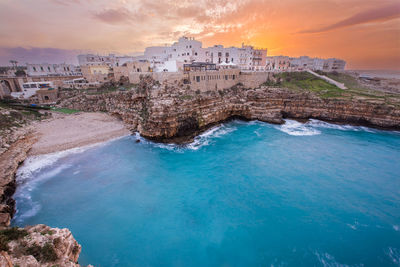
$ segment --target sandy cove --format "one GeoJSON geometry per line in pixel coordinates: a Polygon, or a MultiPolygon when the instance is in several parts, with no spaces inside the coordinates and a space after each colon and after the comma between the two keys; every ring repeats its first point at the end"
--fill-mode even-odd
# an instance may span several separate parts
{"type": "Polygon", "coordinates": [[[33,156],[61,151],[77,147],[85,146],[103,142],[120,137],[132,134],[124,125],[122,121],[105,113],[95,112],[70,114],[70,115],[53,112],[52,118],[46,120],[34,122],[24,128],[16,141],[12,143],[4,153],[0,154],[0,226],[8,226],[15,211],[15,202],[12,197],[16,189],[17,185],[15,175],[18,168],[28,156],[33,156]]]}
{"type": "Polygon", "coordinates": [[[125,127],[122,121],[105,113],[79,113],[67,115],[57,113],[53,113],[53,117],[51,119],[34,123],[35,134],[38,138],[38,141],[34,143],[30,152],[29,155],[37,155],[50,153],[88,145],[102,142],[119,137],[129,135],[130,131],[125,127]]]}

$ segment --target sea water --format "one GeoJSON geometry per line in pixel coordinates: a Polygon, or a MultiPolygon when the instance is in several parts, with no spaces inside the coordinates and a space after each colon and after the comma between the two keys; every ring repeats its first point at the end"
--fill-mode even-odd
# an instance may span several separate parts
{"type": "Polygon", "coordinates": [[[151,143],[137,135],[123,138],[97,146],[72,150],[28,159],[18,172],[17,212],[12,224],[20,226],[42,223],[54,227],[69,228],[82,247],[79,263],[100,266],[400,266],[400,133],[359,127],[334,125],[314,120],[304,124],[288,120],[280,126],[257,122],[233,121],[207,131],[187,146],[181,146],[151,143]]]}

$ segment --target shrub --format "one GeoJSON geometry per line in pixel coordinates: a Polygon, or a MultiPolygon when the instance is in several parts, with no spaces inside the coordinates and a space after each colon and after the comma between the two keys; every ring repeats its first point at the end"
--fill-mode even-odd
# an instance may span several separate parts
{"type": "Polygon", "coordinates": [[[13,227],[11,228],[10,228],[0,231],[0,250],[3,251],[8,251],[9,248],[8,243],[13,240],[17,240],[29,234],[28,233],[25,229],[20,229],[17,227],[13,227]]]}
{"type": "Polygon", "coordinates": [[[39,246],[40,245],[35,244],[27,248],[26,252],[30,255],[32,255],[37,261],[42,262],[49,262],[56,261],[58,258],[56,253],[52,244],[48,243],[46,243],[43,247],[39,246]]]}
{"type": "Polygon", "coordinates": [[[0,231],[0,237],[4,238],[9,241],[14,240],[16,240],[25,236],[29,234],[28,233],[25,229],[20,229],[17,227],[14,227],[10,228],[0,231]]]}

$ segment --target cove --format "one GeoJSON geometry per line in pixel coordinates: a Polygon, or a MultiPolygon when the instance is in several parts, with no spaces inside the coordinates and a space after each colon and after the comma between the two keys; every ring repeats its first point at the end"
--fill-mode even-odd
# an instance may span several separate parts
{"type": "Polygon", "coordinates": [[[198,137],[192,144],[181,146],[152,143],[143,139],[136,144],[137,136],[126,137],[94,147],[28,159],[18,172],[19,188],[14,196],[17,202],[17,212],[12,224],[20,226],[42,223],[52,227],[69,228],[82,247],[79,263],[100,266],[399,266],[400,259],[400,133],[367,128],[330,124],[314,120],[304,124],[288,120],[280,126],[265,123],[233,121],[211,129],[198,137]]]}

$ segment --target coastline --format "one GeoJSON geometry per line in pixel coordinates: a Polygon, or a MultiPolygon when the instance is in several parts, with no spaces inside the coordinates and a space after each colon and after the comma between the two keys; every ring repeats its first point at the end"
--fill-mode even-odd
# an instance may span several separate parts
{"type": "Polygon", "coordinates": [[[89,113],[81,112],[79,113],[67,115],[58,113],[52,113],[53,117],[49,119],[32,123],[27,127],[29,130],[20,135],[16,141],[9,145],[8,149],[0,155],[0,195],[0,227],[9,226],[12,218],[15,213],[15,201],[13,198],[17,186],[16,175],[18,169],[28,157],[37,156],[59,152],[77,148],[85,147],[99,144],[131,134],[131,133],[120,120],[105,113],[89,113]]]}
{"type": "Polygon", "coordinates": [[[29,153],[29,156],[47,154],[90,145],[107,141],[115,138],[130,135],[130,131],[124,126],[123,122],[105,113],[78,113],[69,115],[59,114],[55,113],[54,118],[34,124],[35,131],[38,136],[38,141],[34,143],[29,153]]]}

